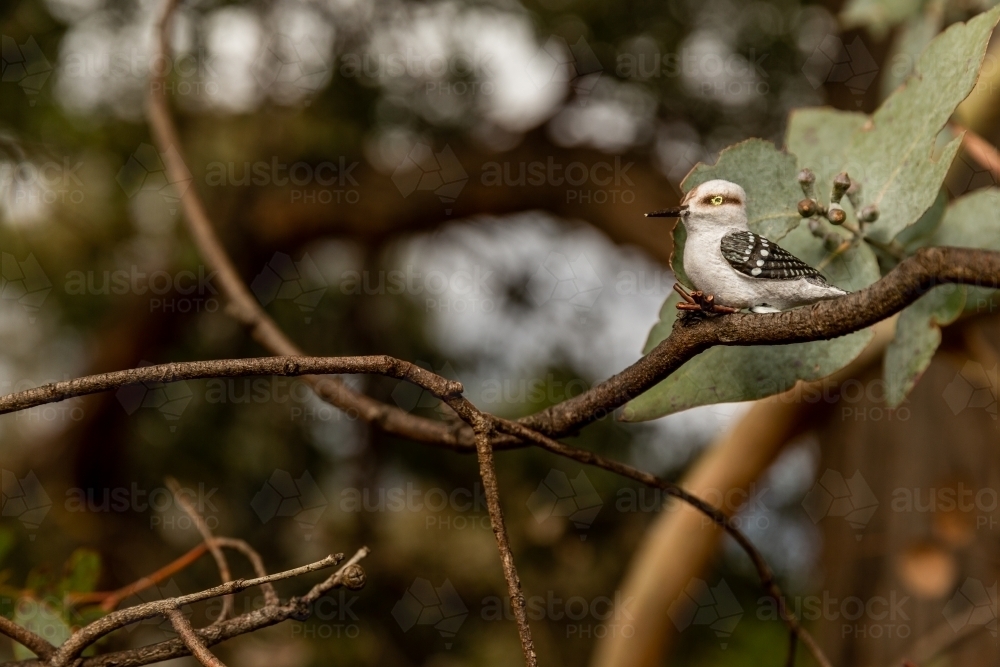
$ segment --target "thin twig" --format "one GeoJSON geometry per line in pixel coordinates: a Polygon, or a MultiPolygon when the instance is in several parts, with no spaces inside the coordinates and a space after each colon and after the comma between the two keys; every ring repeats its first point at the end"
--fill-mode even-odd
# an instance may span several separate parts
{"type": "Polygon", "coordinates": [[[513,613],[517,624],[519,636],[526,667],[537,667],[537,657],[526,612],[526,605],[505,526],[502,508],[500,502],[498,485],[491,442],[491,436],[494,429],[490,418],[477,411],[472,418],[472,425],[475,433],[480,473],[492,528],[497,544],[513,613]]]}
{"type": "MultiPolygon", "coordinates": [[[[356,590],[364,585],[364,572],[357,563],[369,554],[369,548],[362,547],[328,579],[312,588],[306,595],[292,598],[285,604],[268,605],[217,624],[194,631],[205,646],[210,647],[223,641],[292,619],[304,620],[310,616],[315,601],[329,590],[343,586],[356,590]]],[[[82,659],[73,667],[138,667],[190,655],[190,649],[178,638],[150,645],[82,659]]],[[[0,667],[50,667],[48,663],[33,659],[2,664],[0,667]]],[[[176,598],[164,602],[178,602],[176,598]]]]}
{"type": "Polygon", "coordinates": [[[200,543],[183,555],[155,572],[114,591],[81,593],[72,593],[67,594],[68,603],[75,606],[99,603],[103,611],[108,612],[115,610],[122,601],[165,580],[190,566],[207,551],[207,547],[204,543],[200,543]]]}
{"type": "Polygon", "coordinates": [[[65,667],[78,657],[81,652],[102,637],[113,631],[130,624],[160,615],[164,615],[167,610],[213,598],[242,591],[266,583],[290,578],[338,565],[343,559],[343,554],[330,555],[319,561],[279,573],[252,579],[238,579],[200,592],[167,599],[149,602],[113,612],[91,623],[72,635],[49,659],[50,667],[65,667]]]}
{"type": "MultiPolygon", "coordinates": [[[[816,642],[787,608],[784,597],[774,578],[773,572],[762,555],[731,519],[720,510],[687,492],[677,485],[623,463],[609,459],[590,451],[581,449],[553,440],[518,423],[500,418],[494,418],[497,429],[531,441],[550,452],[590,465],[596,466],[655,488],[690,505],[702,513],[727,532],[750,558],[766,593],[776,602],[780,616],[792,632],[805,643],[816,660],[823,667],[833,667],[816,642]]],[[[467,409],[458,403],[466,399],[453,399],[453,407],[460,413],[467,409]]]]}
{"type": "Polygon", "coordinates": [[[211,653],[198,636],[189,621],[179,609],[174,608],[166,610],[165,614],[180,637],[193,656],[205,667],[226,667],[224,663],[211,653]]]}
{"type": "MultiPolygon", "coordinates": [[[[260,554],[255,550],[244,540],[225,537],[216,537],[215,539],[218,544],[225,548],[230,548],[241,552],[250,562],[258,578],[262,578],[267,576],[267,572],[260,554]]],[[[265,604],[279,604],[280,600],[273,586],[270,582],[266,582],[260,585],[265,598],[265,604]]]]}
{"type": "MultiPolygon", "coordinates": [[[[206,546],[212,554],[218,568],[222,582],[226,583],[232,580],[231,571],[227,560],[205,520],[182,492],[183,490],[177,480],[172,477],[166,477],[165,482],[178,504],[191,519],[202,537],[206,546]]],[[[220,622],[226,618],[234,615],[234,598],[231,594],[223,597],[223,605],[219,615],[215,622],[220,622]]]]}
{"type": "Polygon", "coordinates": [[[786,661],[786,667],[795,667],[797,647],[798,633],[794,631],[789,631],[789,640],[788,653],[786,661]]]}

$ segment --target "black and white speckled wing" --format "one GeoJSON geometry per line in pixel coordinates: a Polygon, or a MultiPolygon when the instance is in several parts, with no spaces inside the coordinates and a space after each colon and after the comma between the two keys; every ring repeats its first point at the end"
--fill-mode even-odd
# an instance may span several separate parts
{"type": "Polygon", "coordinates": [[[783,280],[807,279],[811,281],[826,284],[825,278],[815,269],[788,252],[776,244],[761,236],[747,231],[727,233],[721,240],[722,255],[735,270],[747,276],[764,279],[783,280]]]}

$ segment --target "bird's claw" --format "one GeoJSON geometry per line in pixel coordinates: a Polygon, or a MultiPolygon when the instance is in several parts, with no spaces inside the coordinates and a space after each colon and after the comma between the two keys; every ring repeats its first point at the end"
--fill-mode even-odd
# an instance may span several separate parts
{"type": "Polygon", "coordinates": [[[688,293],[679,283],[675,283],[673,287],[676,292],[680,295],[683,301],[676,304],[677,309],[683,311],[699,311],[703,313],[726,314],[738,312],[738,309],[718,304],[716,304],[714,295],[706,295],[700,290],[688,293]]]}

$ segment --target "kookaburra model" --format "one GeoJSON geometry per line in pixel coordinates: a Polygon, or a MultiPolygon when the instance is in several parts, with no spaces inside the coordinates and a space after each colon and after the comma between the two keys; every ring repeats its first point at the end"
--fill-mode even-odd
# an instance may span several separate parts
{"type": "Polygon", "coordinates": [[[733,312],[748,308],[755,312],[774,312],[844,295],[845,291],[829,284],[819,272],[769,240],[749,230],[746,209],[746,195],[742,187],[726,180],[710,180],[689,191],[679,207],[648,213],[646,217],[678,217],[685,226],[687,234],[683,255],[684,270],[697,291],[690,294],[675,285],[684,300],[677,307],[684,310],[703,310],[713,312],[733,312]]]}

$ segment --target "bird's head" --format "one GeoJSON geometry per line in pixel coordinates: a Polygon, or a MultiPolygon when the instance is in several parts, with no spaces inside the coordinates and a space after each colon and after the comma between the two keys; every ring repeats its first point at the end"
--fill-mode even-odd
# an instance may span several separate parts
{"type": "Polygon", "coordinates": [[[711,180],[697,186],[686,194],[679,207],[647,213],[647,217],[679,217],[688,229],[730,228],[737,227],[745,230],[747,226],[746,203],[746,193],[740,185],[724,180],[711,180]]]}

